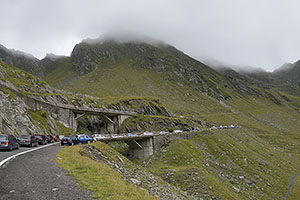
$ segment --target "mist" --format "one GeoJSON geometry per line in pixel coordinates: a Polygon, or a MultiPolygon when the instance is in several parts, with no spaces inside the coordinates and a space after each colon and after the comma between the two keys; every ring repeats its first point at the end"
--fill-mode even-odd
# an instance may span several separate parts
{"type": "Polygon", "coordinates": [[[69,0],[56,0],[48,1],[28,0],[20,1],[16,0],[6,1],[2,0],[0,11],[0,44],[29,53],[39,58],[43,58],[48,52],[60,55],[69,55],[76,44],[87,38],[96,38],[103,36],[107,38],[117,35],[129,35],[120,40],[120,42],[134,39],[138,41],[146,40],[148,42],[158,40],[169,44],[199,60],[204,61],[210,58],[226,65],[239,66],[244,69],[252,67],[271,71],[285,63],[294,62],[300,58],[300,26],[298,22],[300,18],[299,8],[300,2],[295,0],[282,1],[272,0],[244,0],[240,1],[234,0],[206,0],[200,1],[192,0],[188,1],[172,0],[133,0],[129,1],[117,0],[106,1],[102,0],[73,1],[69,0]]]}

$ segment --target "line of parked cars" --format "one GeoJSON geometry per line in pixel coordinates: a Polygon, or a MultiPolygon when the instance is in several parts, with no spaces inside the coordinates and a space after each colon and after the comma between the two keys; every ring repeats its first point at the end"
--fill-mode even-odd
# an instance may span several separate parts
{"type": "Polygon", "coordinates": [[[4,149],[12,151],[14,149],[19,149],[20,146],[37,147],[35,146],[41,145],[45,145],[49,143],[60,142],[61,142],[61,145],[67,145],[86,144],[91,143],[96,141],[95,138],[91,137],[87,135],[67,136],[59,135],[61,136],[53,135],[20,135],[17,139],[15,136],[8,134],[0,134],[0,149],[4,149]]]}
{"type": "Polygon", "coordinates": [[[14,149],[19,149],[20,146],[25,146],[32,147],[40,145],[45,145],[49,143],[59,142],[60,141],[59,136],[54,135],[20,135],[17,139],[15,136],[8,134],[0,134],[0,149],[4,149],[12,151],[14,149]]]}
{"type": "Polygon", "coordinates": [[[70,145],[82,144],[86,144],[91,143],[96,141],[95,139],[87,135],[79,135],[75,136],[73,135],[71,136],[66,136],[61,139],[61,143],[62,147],[64,145],[68,145],[72,146],[70,145]]]}

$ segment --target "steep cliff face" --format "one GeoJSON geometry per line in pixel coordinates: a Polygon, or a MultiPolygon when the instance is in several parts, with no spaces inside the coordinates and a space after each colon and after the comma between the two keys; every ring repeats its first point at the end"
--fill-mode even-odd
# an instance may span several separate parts
{"type": "Polygon", "coordinates": [[[68,94],[50,87],[46,83],[34,76],[11,66],[3,62],[0,62],[0,111],[1,109],[0,118],[0,132],[12,134],[17,136],[21,134],[60,134],[66,132],[70,133],[72,131],[56,120],[53,117],[47,110],[32,108],[24,98],[25,97],[52,104],[70,104],[70,98],[68,94]]]}
{"type": "Polygon", "coordinates": [[[0,60],[8,64],[13,65],[21,69],[33,74],[39,73],[42,70],[40,66],[39,61],[38,59],[29,54],[23,53],[23,52],[10,49],[8,49],[0,44],[0,60]]]}
{"type": "Polygon", "coordinates": [[[27,110],[29,109],[25,103],[19,98],[15,96],[11,93],[6,91],[1,88],[0,89],[0,111],[1,109],[0,116],[0,130],[1,132],[5,132],[11,134],[20,134],[37,133],[39,132],[39,128],[34,125],[28,114],[27,110]]]}
{"type": "Polygon", "coordinates": [[[292,88],[299,91],[300,87],[300,60],[292,64],[291,63],[283,65],[283,66],[275,71],[274,72],[273,74],[274,78],[275,79],[277,84],[280,82],[284,84],[286,84],[292,88]]]}
{"type": "Polygon", "coordinates": [[[200,62],[190,57],[182,52],[171,46],[160,42],[150,43],[133,41],[125,42],[119,42],[112,40],[93,40],[83,41],[75,46],[71,55],[71,60],[77,72],[82,75],[89,73],[93,73],[96,69],[119,64],[128,65],[134,69],[138,68],[153,71],[159,74],[164,74],[164,79],[167,81],[175,81],[188,86],[200,92],[203,92],[216,98],[229,98],[229,96],[224,90],[220,89],[231,84],[222,76],[217,72],[200,62]]]}

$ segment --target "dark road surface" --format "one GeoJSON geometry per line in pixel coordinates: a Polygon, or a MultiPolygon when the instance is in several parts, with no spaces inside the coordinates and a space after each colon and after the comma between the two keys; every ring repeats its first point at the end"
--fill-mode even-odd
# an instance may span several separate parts
{"type": "MultiPolygon", "coordinates": [[[[54,159],[59,150],[63,148],[59,144],[55,145],[19,156],[7,163],[4,168],[0,168],[0,200],[50,200],[54,199],[63,200],[86,200],[93,199],[91,191],[80,189],[75,181],[70,177],[65,175],[65,172],[60,168],[56,166],[54,159]]],[[[1,155],[4,152],[0,151],[0,160],[6,157],[11,153],[13,154],[20,150],[9,152],[5,152],[6,154],[1,155]]],[[[28,151],[28,148],[24,149],[28,151]]]]}
{"type": "MultiPolygon", "coordinates": [[[[0,161],[4,160],[4,159],[13,155],[17,153],[18,153],[31,149],[30,147],[21,147],[17,150],[10,151],[4,150],[0,150],[0,161]]],[[[35,146],[34,148],[36,148],[35,146]]]]}

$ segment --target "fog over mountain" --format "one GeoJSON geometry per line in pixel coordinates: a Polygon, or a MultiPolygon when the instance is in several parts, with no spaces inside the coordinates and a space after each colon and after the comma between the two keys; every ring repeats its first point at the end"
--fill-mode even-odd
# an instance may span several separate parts
{"type": "Polygon", "coordinates": [[[212,58],[222,63],[237,66],[252,66],[271,71],[288,62],[294,62],[300,58],[300,40],[298,36],[300,32],[300,25],[298,21],[300,14],[298,10],[300,2],[295,0],[284,1],[260,0],[245,0],[241,1],[231,0],[226,1],[214,0],[197,1],[193,0],[188,1],[174,0],[154,0],[150,1],[142,0],[124,1],[120,0],[104,1],[89,0],[85,1],[58,0],[48,1],[28,0],[22,1],[12,0],[10,1],[1,1],[0,23],[1,27],[0,38],[0,43],[7,47],[27,52],[39,58],[43,58],[48,53],[63,55],[70,55],[73,47],[84,38],[96,38],[102,35],[126,34],[143,35],[166,42],[182,50],[186,53],[200,60],[205,60],[212,58]]]}

